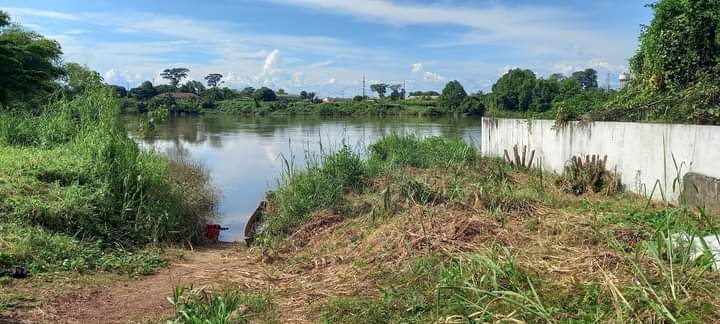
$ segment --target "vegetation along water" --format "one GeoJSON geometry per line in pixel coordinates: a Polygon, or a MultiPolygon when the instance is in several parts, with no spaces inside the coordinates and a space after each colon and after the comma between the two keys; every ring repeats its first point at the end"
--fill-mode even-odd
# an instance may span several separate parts
{"type": "MultiPolygon", "coordinates": [[[[307,89],[296,95],[264,86],[235,89],[224,85],[225,75],[210,73],[202,81],[188,80],[189,68],[175,66],[159,73],[168,84],[146,81],[132,88],[107,84],[101,75],[82,64],[65,62],[60,44],[14,22],[0,9],[0,322],[95,323],[159,322],[178,323],[266,323],[307,322],[339,323],[630,322],[708,323],[720,320],[720,278],[716,259],[705,240],[698,249],[697,237],[720,237],[720,215],[624,192],[618,176],[599,157],[575,158],[558,174],[522,163],[484,157],[476,140],[481,123],[477,117],[551,118],[561,127],[565,121],[594,120],[720,124],[720,2],[713,0],[659,0],[651,6],[655,17],[641,32],[637,52],[629,60],[630,80],[618,90],[600,86],[596,69],[585,69],[543,77],[529,69],[511,68],[492,84],[491,93],[468,93],[460,81],[448,81],[442,90],[407,93],[401,83],[372,80],[369,94],[351,98],[321,98],[307,89]],[[266,201],[261,228],[252,245],[242,244],[244,222],[260,201],[266,201]],[[221,242],[211,242],[203,235],[207,223],[229,226],[221,242]]],[[[15,11],[78,22],[77,16],[10,8],[15,11]]],[[[267,74],[278,73],[267,60],[267,74]]]]}

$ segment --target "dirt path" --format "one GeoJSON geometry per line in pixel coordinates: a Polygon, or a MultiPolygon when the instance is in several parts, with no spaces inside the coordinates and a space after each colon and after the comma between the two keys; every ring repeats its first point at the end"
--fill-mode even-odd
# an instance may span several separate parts
{"type": "Polygon", "coordinates": [[[119,283],[104,287],[85,288],[69,293],[54,296],[40,307],[10,315],[23,323],[132,323],[167,319],[173,315],[173,308],[166,298],[172,295],[174,287],[179,283],[187,285],[212,287],[231,283],[235,286],[245,287],[251,289],[268,289],[276,305],[282,323],[308,323],[316,320],[312,314],[320,297],[326,297],[323,289],[331,286],[343,290],[344,280],[333,273],[332,269],[325,268],[322,272],[309,269],[291,274],[280,272],[281,266],[264,265],[258,257],[249,253],[244,246],[234,245],[223,245],[189,252],[186,258],[174,263],[155,274],[138,280],[119,283]]]}

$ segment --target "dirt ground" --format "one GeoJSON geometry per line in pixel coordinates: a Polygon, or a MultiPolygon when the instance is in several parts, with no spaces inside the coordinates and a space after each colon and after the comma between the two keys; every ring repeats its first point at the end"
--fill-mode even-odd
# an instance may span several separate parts
{"type": "Polygon", "coordinates": [[[341,277],[330,268],[326,267],[317,271],[310,267],[299,273],[295,269],[293,274],[282,272],[282,261],[275,265],[263,263],[260,257],[249,252],[244,245],[224,244],[185,252],[186,257],[171,264],[153,275],[133,280],[89,287],[85,287],[68,292],[61,293],[46,291],[47,299],[35,308],[15,310],[8,314],[0,314],[0,323],[133,323],[153,321],[163,321],[172,317],[174,308],[167,299],[179,283],[201,287],[233,286],[250,289],[266,289],[277,306],[277,312],[282,323],[307,323],[317,321],[316,311],[320,301],[326,296],[321,292],[332,285],[334,292],[346,285],[348,295],[352,294],[353,288],[351,284],[344,284],[346,277],[341,277]]]}

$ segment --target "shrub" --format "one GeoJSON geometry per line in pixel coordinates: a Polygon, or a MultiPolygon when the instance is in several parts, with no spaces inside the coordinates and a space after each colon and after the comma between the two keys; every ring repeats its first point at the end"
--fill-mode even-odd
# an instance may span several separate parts
{"type": "Polygon", "coordinates": [[[591,156],[586,156],[584,162],[581,157],[574,157],[566,163],[562,177],[558,180],[560,184],[566,191],[577,195],[581,195],[588,192],[598,193],[603,192],[610,194],[620,191],[619,177],[606,169],[607,155],[601,160],[598,154],[591,156]]]}

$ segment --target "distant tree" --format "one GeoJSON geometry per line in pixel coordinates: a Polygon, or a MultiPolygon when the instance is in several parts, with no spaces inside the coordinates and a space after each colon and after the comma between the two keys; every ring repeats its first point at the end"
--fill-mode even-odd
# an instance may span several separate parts
{"type": "Polygon", "coordinates": [[[358,95],[356,96],[354,96],[353,99],[354,102],[360,102],[365,100],[366,98],[362,96],[358,95]]]}
{"type": "Polygon", "coordinates": [[[536,81],[536,75],[530,70],[512,69],[498,80],[493,86],[490,101],[491,106],[498,110],[521,111],[529,111],[531,104],[536,81]]]}
{"type": "Polygon", "coordinates": [[[131,89],[129,94],[130,96],[139,100],[147,100],[158,95],[158,92],[150,81],[144,81],[139,87],[131,89]]]}
{"type": "Polygon", "coordinates": [[[304,90],[303,89],[300,93],[300,99],[304,100],[309,99],[308,96],[308,92],[304,90]]]}
{"type": "Polygon", "coordinates": [[[5,12],[0,10],[0,28],[8,26],[10,23],[10,16],[5,12]]]}
{"type": "Polygon", "coordinates": [[[279,89],[277,92],[277,94],[281,95],[285,95],[287,94],[284,89],[279,89]]]}
{"type": "Polygon", "coordinates": [[[472,116],[480,116],[484,115],[486,108],[482,100],[475,96],[468,96],[462,101],[459,107],[460,112],[472,116]]]}
{"type": "Polygon", "coordinates": [[[278,98],[277,97],[275,93],[272,89],[266,87],[262,87],[262,88],[256,90],[254,96],[255,100],[260,101],[274,101],[278,98]]]}
{"type": "Polygon", "coordinates": [[[574,72],[572,75],[572,78],[575,79],[584,90],[597,89],[598,87],[598,80],[597,71],[593,69],[589,68],[588,69],[581,71],[574,72]]]}
{"type": "Polygon", "coordinates": [[[171,93],[177,92],[178,90],[177,88],[171,85],[166,84],[163,84],[155,86],[155,88],[158,94],[171,93]]]}
{"type": "Polygon", "coordinates": [[[533,90],[532,98],[530,107],[530,111],[541,112],[547,111],[551,109],[553,102],[560,92],[560,86],[559,81],[551,79],[546,80],[542,79],[538,79],[533,90]]]}
{"type": "Polygon", "coordinates": [[[397,84],[393,85],[388,86],[392,91],[390,97],[392,100],[396,100],[403,99],[404,95],[404,89],[402,89],[402,84],[397,84]]]}
{"type": "Polygon", "coordinates": [[[213,88],[213,89],[217,87],[223,83],[223,81],[221,81],[223,77],[223,75],[218,73],[211,73],[213,74],[208,74],[205,78],[208,87],[213,88]]]}
{"type": "Polygon", "coordinates": [[[43,97],[38,95],[45,94],[56,89],[57,85],[54,81],[58,79],[64,72],[59,64],[62,53],[60,45],[55,41],[44,38],[37,33],[24,31],[21,27],[11,25],[10,17],[6,12],[0,11],[0,109],[12,101],[25,101],[24,99],[43,97]]]}
{"type": "Polygon", "coordinates": [[[164,70],[161,74],[162,78],[169,80],[171,85],[177,88],[178,84],[188,75],[189,69],[185,68],[170,68],[164,70]]]}
{"type": "Polygon", "coordinates": [[[68,90],[73,93],[78,93],[83,91],[89,87],[103,85],[103,79],[98,72],[92,70],[86,66],[75,63],[67,63],[62,67],[65,72],[62,78],[65,83],[68,90]]]}
{"type": "Polygon", "coordinates": [[[116,85],[110,85],[108,86],[112,89],[113,93],[116,97],[123,98],[128,96],[128,91],[125,87],[116,85]]]}
{"type": "Polygon", "coordinates": [[[240,91],[240,96],[245,97],[253,97],[256,91],[256,89],[252,87],[246,87],[240,91]]]}
{"type": "Polygon", "coordinates": [[[205,92],[206,90],[205,86],[201,83],[201,82],[193,80],[189,80],[191,81],[188,81],[180,87],[179,92],[189,93],[193,93],[199,95],[205,92]]]}
{"type": "Polygon", "coordinates": [[[311,92],[307,93],[307,99],[311,100],[312,101],[316,99],[316,93],[314,92],[311,92]]]}
{"type": "Polygon", "coordinates": [[[460,105],[467,96],[465,89],[463,87],[458,81],[454,80],[455,81],[451,81],[445,86],[439,99],[441,105],[445,107],[450,111],[459,111],[460,105]]]}
{"type": "Polygon", "coordinates": [[[388,85],[384,83],[379,83],[381,84],[374,84],[370,85],[370,89],[374,92],[376,92],[380,98],[384,98],[387,91],[388,85]]]}
{"type": "Polygon", "coordinates": [[[564,74],[560,73],[554,73],[548,78],[549,80],[560,81],[566,79],[566,77],[564,74]]]}

